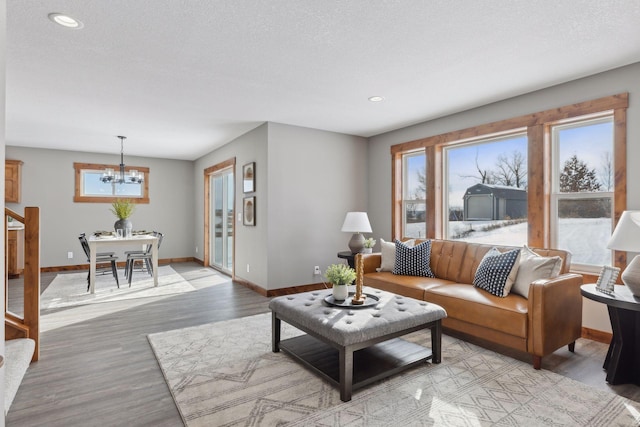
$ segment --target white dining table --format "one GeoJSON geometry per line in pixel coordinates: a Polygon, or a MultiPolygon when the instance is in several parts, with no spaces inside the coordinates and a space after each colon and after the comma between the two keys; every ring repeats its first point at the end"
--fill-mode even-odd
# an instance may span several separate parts
{"type": "Polygon", "coordinates": [[[99,252],[106,252],[106,247],[113,246],[121,246],[139,244],[137,245],[151,244],[152,267],[153,271],[154,285],[156,288],[158,285],[158,239],[155,235],[134,235],[130,237],[124,237],[120,238],[112,236],[97,236],[93,235],[88,238],[88,242],[90,250],[90,265],[89,288],[91,294],[95,294],[96,262],[96,254],[99,252]]]}

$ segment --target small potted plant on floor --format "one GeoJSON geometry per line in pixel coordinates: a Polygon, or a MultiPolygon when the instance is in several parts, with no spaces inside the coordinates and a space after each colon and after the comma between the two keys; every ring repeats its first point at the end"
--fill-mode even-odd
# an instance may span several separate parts
{"type": "Polygon", "coordinates": [[[326,278],[333,286],[333,296],[335,300],[340,301],[346,300],[348,296],[348,287],[356,278],[356,273],[354,269],[344,264],[334,264],[329,266],[325,273],[326,278]]]}
{"type": "Polygon", "coordinates": [[[373,247],[375,246],[376,242],[376,240],[372,238],[367,238],[369,239],[365,239],[363,253],[367,254],[372,253],[373,247]]]}
{"type": "Polygon", "coordinates": [[[116,231],[120,229],[123,230],[122,233],[123,236],[127,234],[125,230],[132,230],[132,222],[128,219],[132,214],[135,208],[135,206],[130,199],[121,199],[117,198],[112,204],[111,212],[119,219],[115,222],[114,227],[116,231]]]}

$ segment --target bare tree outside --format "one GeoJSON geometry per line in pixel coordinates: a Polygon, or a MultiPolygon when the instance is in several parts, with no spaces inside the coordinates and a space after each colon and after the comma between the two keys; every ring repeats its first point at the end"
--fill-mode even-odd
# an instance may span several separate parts
{"type": "Polygon", "coordinates": [[[478,157],[479,157],[477,149],[476,151],[475,162],[477,174],[471,175],[459,175],[460,178],[469,178],[476,179],[482,184],[495,184],[495,179],[493,170],[488,169],[484,169],[480,166],[478,157]]]}
{"type": "Polygon", "coordinates": [[[426,168],[424,167],[417,171],[418,181],[418,186],[415,191],[414,198],[418,200],[424,200],[426,196],[426,168]]]}
{"type": "Polygon", "coordinates": [[[527,168],[525,156],[519,150],[514,150],[509,156],[501,155],[497,158],[496,170],[493,174],[496,184],[519,188],[526,188],[527,168]]]}
{"type": "Polygon", "coordinates": [[[526,159],[524,155],[521,151],[515,150],[509,155],[500,154],[497,158],[493,169],[486,169],[480,166],[477,151],[476,154],[475,162],[477,174],[472,175],[458,175],[462,178],[471,178],[477,180],[482,184],[492,184],[520,188],[526,188],[527,168],[526,159]]]}
{"type": "Polygon", "coordinates": [[[612,156],[610,151],[606,151],[602,153],[601,166],[599,173],[599,179],[605,191],[612,191],[614,182],[613,175],[613,165],[612,156]]]}

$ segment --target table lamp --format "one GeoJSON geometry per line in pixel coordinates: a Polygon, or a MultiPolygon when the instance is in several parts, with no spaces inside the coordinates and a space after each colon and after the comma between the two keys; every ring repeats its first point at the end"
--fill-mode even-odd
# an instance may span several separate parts
{"type": "MultiPolygon", "coordinates": [[[[640,253],[640,211],[624,211],[607,245],[607,248],[622,251],[640,253]]],[[[640,255],[637,255],[626,267],[621,277],[622,281],[629,289],[634,296],[640,297],[640,255]]]]}
{"type": "Polygon", "coordinates": [[[367,232],[371,234],[372,230],[369,221],[368,216],[366,212],[348,212],[345,218],[341,231],[354,233],[351,238],[348,245],[352,253],[361,253],[364,248],[364,237],[361,233],[367,232]]]}

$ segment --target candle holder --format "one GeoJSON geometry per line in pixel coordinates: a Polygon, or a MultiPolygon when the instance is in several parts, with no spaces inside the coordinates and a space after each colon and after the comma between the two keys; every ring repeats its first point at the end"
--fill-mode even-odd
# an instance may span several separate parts
{"type": "Polygon", "coordinates": [[[356,290],[352,300],[352,305],[363,305],[367,296],[362,292],[363,286],[364,260],[363,254],[359,253],[355,255],[356,275],[356,290]]]}

